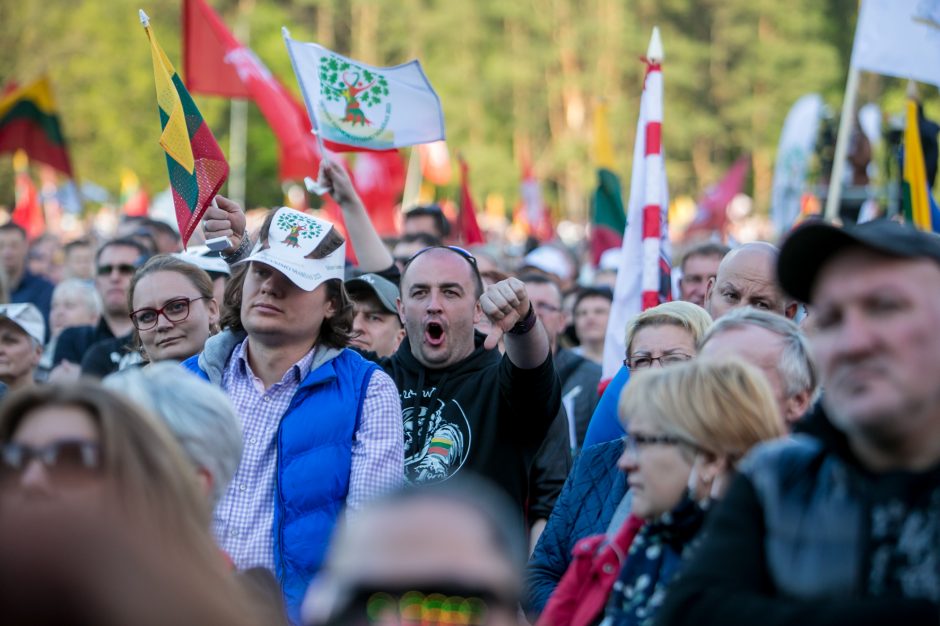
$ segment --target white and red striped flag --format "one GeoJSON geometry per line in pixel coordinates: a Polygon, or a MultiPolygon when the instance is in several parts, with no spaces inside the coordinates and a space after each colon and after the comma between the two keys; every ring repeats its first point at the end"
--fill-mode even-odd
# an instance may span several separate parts
{"type": "Polygon", "coordinates": [[[668,193],[662,144],[663,98],[662,60],[663,52],[658,28],[654,27],[646,59],[647,68],[641,100],[635,143],[626,226],[624,233],[621,258],[614,291],[614,297],[606,334],[602,379],[608,380],[617,373],[625,356],[625,331],[628,321],[643,310],[657,305],[670,299],[670,250],[667,219],[668,193]]]}

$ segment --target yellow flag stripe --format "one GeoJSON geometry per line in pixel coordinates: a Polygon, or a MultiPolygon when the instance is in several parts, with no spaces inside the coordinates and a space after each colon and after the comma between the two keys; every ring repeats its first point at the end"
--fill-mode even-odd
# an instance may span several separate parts
{"type": "Polygon", "coordinates": [[[906,123],[904,135],[904,180],[909,184],[910,190],[912,217],[916,227],[923,230],[932,231],[929,204],[927,194],[926,171],[918,124],[917,105],[913,100],[908,100],[906,111],[906,123]]]}
{"type": "Polygon", "coordinates": [[[607,120],[608,108],[607,104],[602,103],[595,105],[594,114],[595,159],[597,168],[605,168],[613,171],[615,167],[615,159],[607,120]]]}
{"type": "Polygon", "coordinates": [[[18,102],[25,99],[34,102],[39,109],[44,113],[52,115],[56,114],[55,104],[49,79],[46,75],[30,84],[16,89],[0,99],[0,117],[7,113],[18,102]]]}
{"type": "Polygon", "coordinates": [[[158,106],[167,115],[168,119],[160,138],[160,144],[169,156],[173,159],[191,175],[194,170],[194,159],[182,104],[172,78],[175,73],[175,69],[157,42],[155,37],[150,28],[146,26],[145,30],[150,40],[158,106]]]}

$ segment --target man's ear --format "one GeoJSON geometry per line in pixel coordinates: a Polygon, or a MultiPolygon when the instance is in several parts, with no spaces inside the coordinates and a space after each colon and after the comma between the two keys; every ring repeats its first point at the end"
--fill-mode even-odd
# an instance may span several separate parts
{"type": "Polygon", "coordinates": [[[398,311],[398,316],[401,323],[404,328],[405,322],[405,317],[403,305],[401,297],[396,298],[396,307],[398,311]]]}
{"type": "Polygon", "coordinates": [[[785,402],[785,410],[784,419],[788,429],[797,421],[809,410],[813,395],[810,390],[804,390],[787,398],[785,402]]]}
{"type": "Polygon", "coordinates": [[[706,291],[704,299],[704,304],[706,309],[710,308],[709,307],[710,301],[712,294],[716,281],[716,277],[714,276],[708,278],[706,286],[706,291]]]}
{"type": "Polygon", "coordinates": [[[473,323],[476,324],[482,320],[484,316],[481,306],[478,299],[474,306],[474,310],[473,323]]]}
{"type": "Polygon", "coordinates": [[[786,304],[784,311],[785,317],[791,320],[793,320],[795,317],[799,308],[799,303],[796,301],[791,301],[786,304]]]}

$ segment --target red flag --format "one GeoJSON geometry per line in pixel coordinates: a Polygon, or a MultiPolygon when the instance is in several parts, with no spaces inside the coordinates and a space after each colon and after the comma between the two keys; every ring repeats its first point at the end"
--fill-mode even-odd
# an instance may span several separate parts
{"type": "Polygon", "coordinates": [[[750,167],[750,159],[749,155],[744,155],[733,164],[721,181],[707,188],[698,203],[696,216],[686,230],[684,237],[688,238],[693,233],[709,233],[716,232],[724,235],[727,225],[727,206],[731,201],[743,188],[750,167]]]}
{"type": "Polygon", "coordinates": [[[23,153],[17,153],[14,158],[14,163],[16,171],[15,184],[15,191],[16,203],[11,218],[13,222],[26,230],[27,238],[31,241],[45,232],[45,221],[43,211],[40,203],[37,189],[30,176],[26,165],[27,161],[23,153]]]}
{"type": "Polygon", "coordinates": [[[466,245],[472,245],[486,243],[476,218],[476,213],[469,186],[468,175],[468,165],[462,157],[458,157],[461,175],[460,211],[457,224],[458,228],[457,236],[466,245]]]}
{"type": "Polygon", "coordinates": [[[304,108],[256,56],[252,51],[237,40],[205,0],[183,0],[183,51],[186,82],[190,92],[254,100],[277,138],[280,150],[280,179],[302,180],[306,176],[316,178],[321,157],[304,108]]]}
{"type": "Polygon", "coordinates": [[[397,150],[382,152],[357,152],[351,175],[355,186],[370,217],[371,222],[380,236],[393,236],[399,233],[399,211],[398,207],[405,184],[405,168],[401,155],[397,150]]]}
{"type": "Polygon", "coordinates": [[[417,147],[421,162],[422,174],[424,179],[436,185],[441,186],[448,184],[451,178],[451,163],[447,146],[446,141],[437,141],[426,144],[419,144],[417,147]]]}

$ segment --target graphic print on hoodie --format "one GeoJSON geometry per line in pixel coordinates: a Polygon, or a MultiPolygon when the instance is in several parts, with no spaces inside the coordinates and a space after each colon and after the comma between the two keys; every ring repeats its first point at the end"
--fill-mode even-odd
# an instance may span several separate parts
{"type": "Polygon", "coordinates": [[[560,385],[550,356],[539,366],[530,370],[518,369],[506,357],[483,348],[484,335],[475,333],[475,351],[461,362],[442,369],[427,369],[414,358],[406,336],[395,355],[377,361],[395,381],[400,393],[405,435],[405,477],[409,483],[422,483],[446,480],[462,470],[477,473],[503,487],[521,505],[526,501],[529,466],[560,406],[560,385]]]}

